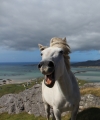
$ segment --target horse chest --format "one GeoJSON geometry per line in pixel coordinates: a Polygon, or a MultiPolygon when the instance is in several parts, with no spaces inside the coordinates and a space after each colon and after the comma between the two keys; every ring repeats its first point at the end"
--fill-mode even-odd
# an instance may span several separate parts
{"type": "Polygon", "coordinates": [[[54,106],[62,111],[70,110],[72,106],[71,101],[70,101],[68,96],[64,96],[62,92],[63,91],[60,91],[58,87],[56,88],[51,89],[47,87],[46,87],[42,90],[42,94],[45,101],[47,103],[51,106],[54,107],[54,106]]]}
{"type": "Polygon", "coordinates": [[[54,101],[53,105],[57,108],[63,111],[70,110],[72,107],[72,103],[68,96],[65,96],[61,93],[59,93],[55,95],[53,101],[54,101]]]}

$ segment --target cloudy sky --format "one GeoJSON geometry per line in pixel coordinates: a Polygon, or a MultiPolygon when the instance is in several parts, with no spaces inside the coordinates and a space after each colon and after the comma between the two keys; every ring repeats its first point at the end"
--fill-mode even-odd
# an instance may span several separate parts
{"type": "Polygon", "coordinates": [[[66,37],[67,41],[71,48],[72,53],[70,54],[71,60],[72,61],[78,61],[95,60],[100,59],[100,0],[0,0],[0,62],[31,62],[40,61],[41,57],[40,58],[40,53],[38,49],[38,43],[40,43],[44,45],[49,45],[49,42],[52,37],[59,37],[63,38],[66,37]]]}

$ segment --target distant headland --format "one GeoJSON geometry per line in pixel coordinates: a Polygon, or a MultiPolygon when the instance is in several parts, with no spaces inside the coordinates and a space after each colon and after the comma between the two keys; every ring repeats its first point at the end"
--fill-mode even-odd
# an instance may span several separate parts
{"type": "Polygon", "coordinates": [[[78,66],[76,67],[81,66],[88,66],[86,67],[95,66],[99,66],[100,68],[100,60],[89,60],[87,61],[81,62],[71,63],[71,66],[76,66],[74,67],[78,66]]]}

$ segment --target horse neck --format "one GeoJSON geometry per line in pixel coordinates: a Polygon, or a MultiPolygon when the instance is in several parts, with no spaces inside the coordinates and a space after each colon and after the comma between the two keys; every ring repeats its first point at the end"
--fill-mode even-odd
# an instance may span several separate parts
{"type": "Polygon", "coordinates": [[[71,96],[73,92],[72,83],[69,75],[67,71],[66,67],[64,67],[64,72],[62,76],[61,76],[57,82],[59,86],[59,88],[63,95],[66,97],[66,96],[71,97],[71,96]]]}

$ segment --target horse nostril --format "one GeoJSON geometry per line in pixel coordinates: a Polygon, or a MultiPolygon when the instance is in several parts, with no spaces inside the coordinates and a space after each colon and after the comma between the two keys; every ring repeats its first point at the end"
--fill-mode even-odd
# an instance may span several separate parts
{"type": "Polygon", "coordinates": [[[54,67],[54,64],[51,60],[48,64],[49,67],[54,67]]]}
{"type": "Polygon", "coordinates": [[[43,62],[41,62],[38,64],[38,68],[42,68],[41,67],[43,64],[43,62]]]}
{"type": "Polygon", "coordinates": [[[39,70],[42,66],[46,66],[45,67],[47,66],[50,67],[54,67],[54,63],[51,61],[43,61],[39,63],[38,66],[39,70]]]}
{"type": "Polygon", "coordinates": [[[39,69],[41,67],[39,63],[38,66],[39,69]]]}

